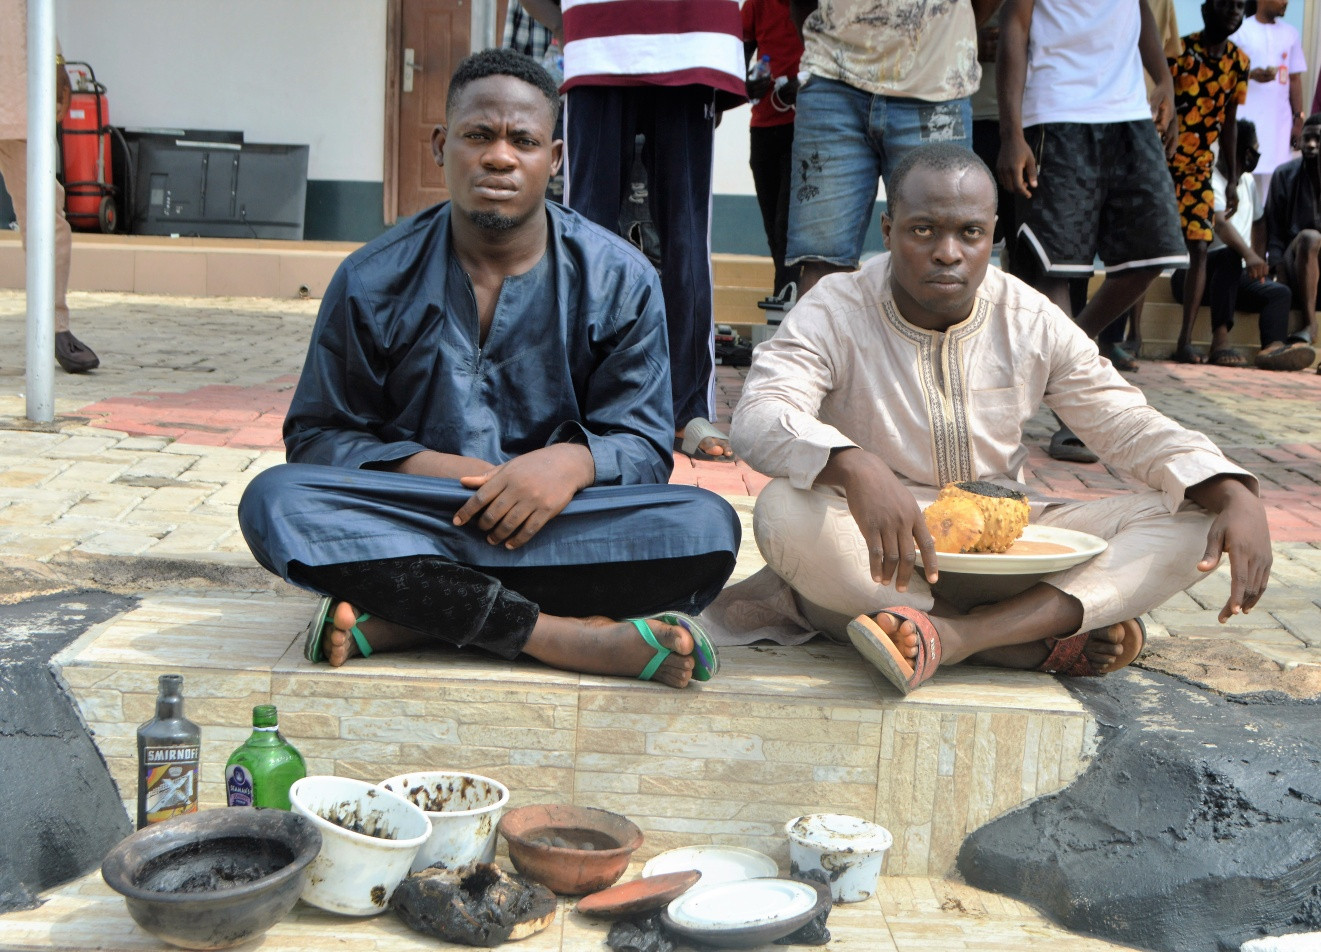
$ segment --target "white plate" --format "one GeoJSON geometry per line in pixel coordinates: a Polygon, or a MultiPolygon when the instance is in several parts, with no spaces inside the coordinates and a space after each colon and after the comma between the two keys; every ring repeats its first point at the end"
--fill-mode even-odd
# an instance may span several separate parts
{"type": "Polygon", "coordinates": [[[715,845],[703,845],[673,849],[658,855],[645,864],[642,871],[644,877],[686,870],[699,870],[702,874],[701,887],[763,877],[774,877],[778,875],[778,867],[775,861],[767,855],[747,848],[715,845]]]}
{"type": "Polygon", "coordinates": [[[1018,554],[1011,550],[1005,553],[938,553],[938,569],[942,572],[989,575],[1015,575],[1057,572],[1085,562],[1105,550],[1108,544],[1105,540],[1085,532],[1049,526],[1030,525],[1025,528],[1021,540],[1031,542],[1048,542],[1066,546],[1073,551],[1057,553],[1031,554],[1018,554]]]}
{"type": "Polygon", "coordinates": [[[691,890],[670,902],[666,911],[675,924],[685,929],[706,931],[744,929],[789,920],[811,911],[818,903],[818,892],[812,884],[790,880],[770,878],[730,882],[691,890]]]}

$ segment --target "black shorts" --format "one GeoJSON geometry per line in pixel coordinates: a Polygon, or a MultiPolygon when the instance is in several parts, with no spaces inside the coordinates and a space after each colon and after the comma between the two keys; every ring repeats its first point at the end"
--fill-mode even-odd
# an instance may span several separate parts
{"type": "Polygon", "coordinates": [[[1027,128],[1024,134],[1038,162],[1038,186],[1029,200],[1018,196],[1019,251],[1032,250],[1047,277],[1067,278],[1091,275],[1098,253],[1108,272],[1143,267],[1187,267],[1188,260],[1173,183],[1159,138],[1150,119],[1117,123],[1044,123],[1027,128]]]}

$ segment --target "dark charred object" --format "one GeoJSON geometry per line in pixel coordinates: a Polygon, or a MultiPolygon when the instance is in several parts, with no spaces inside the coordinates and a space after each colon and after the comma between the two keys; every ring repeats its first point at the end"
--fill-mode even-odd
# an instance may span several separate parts
{"type": "Polygon", "coordinates": [[[611,928],[606,939],[606,945],[615,952],[673,952],[675,945],[672,939],[666,934],[658,915],[647,918],[616,922],[611,928]]]}
{"type": "Polygon", "coordinates": [[[792,878],[811,883],[817,888],[818,894],[819,913],[799,929],[788,935],[773,941],[778,945],[802,945],[817,946],[829,943],[831,935],[827,926],[827,920],[833,908],[833,902],[828,879],[821,870],[809,870],[792,878]]]}
{"type": "Polygon", "coordinates": [[[1003,498],[1021,501],[1027,501],[1026,495],[1020,491],[985,480],[959,481],[953,484],[966,492],[993,498],[1003,498]]]}
{"type": "Polygon", "coordinates": [[[411,929],[445,941],[492,948],[506,941],[524,938],[546,928],[554,918],[557,899],[548,888],[518,875],[507,875],[494,864],[474,863],[451,870],[436,866],[426,868],[404,879],[391,897],[390,906],[411,929]]]}
{"type": "Polygon", "coordinates": [[[149,827],[130,835],[113,848],[102,863],[102,876],[107,884],[125,897],[130,916],[144,929],[164,941],[183,948],[209,950],[227,948],[253,939],[285,916],[296,903],[307,879],[307,867],[321,850],[321,833],[307,819],[284,811],[237,807],[190,813],[149,827]]]}

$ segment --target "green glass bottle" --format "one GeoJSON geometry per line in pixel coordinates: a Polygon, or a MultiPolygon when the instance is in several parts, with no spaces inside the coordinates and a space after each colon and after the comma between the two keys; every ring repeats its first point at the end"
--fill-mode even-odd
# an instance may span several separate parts
{"type": "Polygon", "coordinates": [[[271,807],[286,810],[290,809],[289,789],[294,782],[307,775],[304,757],[279,733],[277,711],[275,705],[259,705],[253,708],[253,734],[229,758],[226,768],[227,802],[229,806],[271,807]]]}

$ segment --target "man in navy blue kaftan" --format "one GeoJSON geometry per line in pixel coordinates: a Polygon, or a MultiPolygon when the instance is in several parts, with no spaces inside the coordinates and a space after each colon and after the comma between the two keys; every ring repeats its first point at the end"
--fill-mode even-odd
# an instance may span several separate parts
{"type": "Polygon", "coordinates": [[[452,198],[408,220],[345,259],[327,290],[284,430],[288,462],[254,478],[239,507],[240,526],[258,562],[287,580],[328,596],[309,630],[308,656],[340,664],[353,655],[439,642],[480,647],[508,659],[524,653],[567,671],[649,677],[679,688],[709,672],[700,629],[685,616],[618,622],[664,612],[697,612],[714,599],[735,565],[740,523],[730,506],[710,491],[668,484],[673,433],[664,303],[656,272],[631,246],[575,213],[543,200],[547,179],[559,167],[562,144],[551,139],[559,96],[536,62],[509,50],[487,50],[463,61],[451,82],[446,125],[436,128],[432,145],[452,198]]]}

